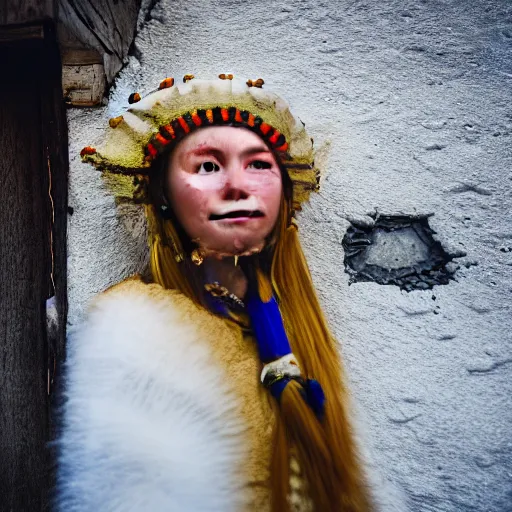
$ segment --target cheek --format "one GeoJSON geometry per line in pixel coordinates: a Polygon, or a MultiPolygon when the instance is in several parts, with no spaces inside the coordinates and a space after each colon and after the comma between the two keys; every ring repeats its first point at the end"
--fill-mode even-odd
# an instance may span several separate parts
{"type": "Polygon", "coordinates": [[[194,238],[199,235],[201,228],[208,220],[208,204],[211,192],[220,185],[207,180],[197,179],[198,175],[191,175],[187,173],[176,173],[176,175],[171,177],[169,184],[170,192],[169,196],[178,219],[190,237],[194,238]]]}
{"type": "Polygon", "coordinates": [[[280,175],[271,174],[271,175],[262,176],[260,179],[254,181],[252,193],[257,197],[265,207],[268,216],[274,220],[277,218],[277,214],[279,210],[282,193],[282,183],[280,175]]]}
{"type": "Polygon", "coordinates": [[[191,174],[187,173],[183,180],[186,184],[199,193],[207,194],[213,191],[217,191],[222,190],[225,186],[226,182],[226,178],[224,174],[220,173],[216,173],[210,176],[206,176],[198,174],[191,174]]]}
{"type": "Polygon", "coordinates": [[[169,182],[170,191],[173,197],[181,197],[177,194],[189,194],[197,197],[201,195],[205,196],[209,193],[216,190],[221,190],[225,185],[225,176],[218,174],[207,176],[197,174],[193,174],[182,171],[178,171],[171,174],[169,182]]]}

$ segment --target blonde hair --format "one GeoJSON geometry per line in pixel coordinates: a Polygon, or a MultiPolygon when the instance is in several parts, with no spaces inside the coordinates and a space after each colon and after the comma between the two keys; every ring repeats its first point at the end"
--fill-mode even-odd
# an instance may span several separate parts
{"type": "MultiPolygon", "coordinates": [[[[290,203],[283,198],[280,217],[275,230],[274,241],[264,255],[257,257],[264,260],[254,263],[264,270],[278,301],[293,352],[299,360],[304,377],[317,379],[322,386],[326,397],[325,414],[321,422],[302,398],[300,384],[293,380],[287,385],[281,397],[276,422],[271,470],[272,511],[289,512],[290,453],[293,448],[307,481],[308,491],[316,511],[327,512],[331,511],[362,512],[371,509],[348,418],[347,393],[343,381],[338,352],[320,307],[300,244],[296,227],[290,223],[290,203]]],[[[154,206],[148,205],[147,210],[150,231],[151,269],[154,280],[165,288],[179,290],[198,304],[202,303],[200,288],[194,278],[195,270],[187,257],[179,261],[184,252],[183,241],[174,222],[170,219],[163,219],[154,206]]]]}

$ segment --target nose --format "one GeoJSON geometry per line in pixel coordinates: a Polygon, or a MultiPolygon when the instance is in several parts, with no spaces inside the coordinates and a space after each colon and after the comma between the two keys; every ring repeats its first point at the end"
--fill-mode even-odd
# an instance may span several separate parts
{"type": "Polygon", "coordinates": [[[246,174],[241,166],[236,165],[226,169],[226,180],[223,192],[223,199],[226,200],[236,201],[248,198],[250,194],[248,190],[246,174]]]}

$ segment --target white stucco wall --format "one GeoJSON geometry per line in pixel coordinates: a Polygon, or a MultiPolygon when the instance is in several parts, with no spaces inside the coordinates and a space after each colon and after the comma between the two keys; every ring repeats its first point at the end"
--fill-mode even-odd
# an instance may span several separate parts
{"type": "Polygon", "coordinates": [[[322,189],[300,216],[301,235],[323,305],[337,337],[342,341],[342,351],[358,412],[362,442],[368,457],[381,511],[503,512],[512,510],[512,222],[511,218],[512,120],[512,6],[509,1],[447,0],[318,1],[310,0],[270,1],[159,0],[143,4],[135,50],[117,79],[107,107],[97,110],[69,110],[71,170],[69,245],[70,327],[78,321],[90,296],[142,267],[144,259],[144,225],[134,208],[116,212],[112,198],[105,194],[98,173],[79,161],[80,148],[97,143],[110,117],[121,114],[131,92],[149,93],[165,77],[191,73],[210,79],[225,71],[246,78],[265,78],[265,87],[285,96],[319,143],[330,139],[332,147],[322,189]],[[402,292],[396,287],[367,283],[348,285],[348,275],[344,272],[341,239],[349,223],[346,216],[363,216],[376,209],[385,213],[436,213],[430,222],[447,248],[465,250],[455,282],[428,291],[402,292]]]}

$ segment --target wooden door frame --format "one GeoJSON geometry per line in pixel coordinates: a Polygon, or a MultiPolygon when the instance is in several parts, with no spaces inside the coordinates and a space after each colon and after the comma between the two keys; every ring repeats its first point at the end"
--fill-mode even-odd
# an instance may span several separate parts
{"type": "Polygon", "coordinates": [[[2,293],[2,311],[0,315],[0,382],[0,445],[2,449],[0,460],[0,510],[49,510],[53,460],[48,445],[55,433],[50,412],[53,383],[58,362],[64,355],[67,306],[66,277],[66,245],[68,162],[67,126],[61,84],[61,65],[54,24],[51,20],[41,23],[0,27],[0,62],[5,78],[0,87],[0,103],[4,116],[3,134],[0,138],[0,175],[3,185],[0,189],[0,218],[3,248],[0,277],[2,293]],[[51,330],[47,328],[47,306],[55,313],[51,330]]]}

